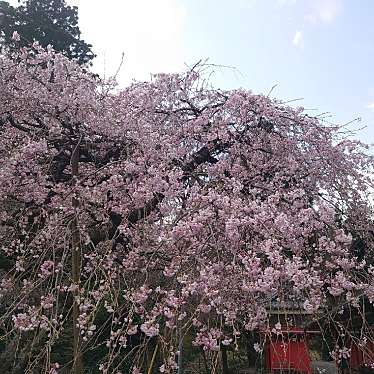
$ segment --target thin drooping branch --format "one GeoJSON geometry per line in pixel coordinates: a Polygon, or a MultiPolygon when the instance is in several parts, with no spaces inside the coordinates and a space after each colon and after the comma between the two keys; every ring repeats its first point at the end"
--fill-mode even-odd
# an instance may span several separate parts
{"type": "MultiPolygon", "coordinates": [[[[166,373],[174,373],[178,365],[177,348],[182,336],[193,336],[193,343],[205,353],[206,369],[216,368],[220,346],[231,348],[245,332],[272,328],[268,307],[290,301],[297,302],[300,313],[319,317],[319,312],[339,301],[353,306],[356,296],[374,300],[371,250],[372,210],[367,198],[372,161],[355,141],[337,140],[336,130],[266,97],[242,89],[224,92],[208,88],[198,68],[184,74],[161,74],[151,81],[136,83],[118,92],[92,78],[87,72],[61,56],[34,48],[29,54],[26,49],[17,56],[19,65],[4,55],[1,59],[2,114],[0,121],[0,216],[1,262],[8,260],[0,280],[0,295],[4,312],[0,314],[1,334],[9,347],[16,338],[21,350],[29,348],[23,339],[30,336],[38,341],[33,362],[21,362],[29,371],[38,366],[52,371],[60,365],[72,370],[69,356],[65,362],[53,362],[54,352],[58,351],[64,334],[73,345],[74,373],[83,373],[82,354],[87,352],[84,370],[92,370],[90,355],[103,372],[145,372],[151,360],[147,352],[156,338],[160,345],[153,366],[166,373]],[[354,247],[355,233],[365,242],[354,247]]],[[[327,318],[336,319],[335,312],[327,318]]]]}

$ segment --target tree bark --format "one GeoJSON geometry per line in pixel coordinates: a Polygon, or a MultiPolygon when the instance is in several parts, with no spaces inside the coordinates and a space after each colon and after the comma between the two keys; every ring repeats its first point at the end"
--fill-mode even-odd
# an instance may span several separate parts
{"type": "Polygon", "coordinates": [[[203,362],[205,370],[205,372],[206,374],[210,374],[209,366],[207,361],[204,349],[201,347],[200,346],[203,359],[203,362]]]}
{"type": "MultiPolygon", "coordinates": [[[[80,330],[77,324],[79,316],[79,306],[76,298],[79,297],[79,290],[81,267],[81,248],[79,228],[78,217],[79,200],[74,192],[72,199],[72,205],[74,209],[74,217],[72,223],[72,239],[71,243],[72,257],[72,277],[74,285],[76,288],[73,292],[73,307],[72,316],[73,338],[73,374],[83,374],[83,363],[81,351],[80,330]]],[[[77,184],[77,180],[79,172],[79,154],[80,140],[72,151],[71,161],[71,165],[74,182],[73,180],[74,188],[77,184]]]]}
{"type": "Polygon", "coordinates": [[[222,372],[223,374],[227,374],[231,373],[229,371],[227,355],[227,350],[226,346],[223,346],[222,344],[221,349],[222,367],[222,372]]]}
{"type": "Polygon", "coordinates": [[[156,345],[153,352],[151,360],[149,367],[147,371],[147,374],[152,374],[154,366],[156,359],[156,357],[159,345],[159,341],[157,341],[156,345]]]}
{"type": "Polygon", "coordinates": [[[178,349],[179,353],[178,358],[178,374],[183,374],[183,336],[182,334],[179,338],[179,342],[178,349]]]}

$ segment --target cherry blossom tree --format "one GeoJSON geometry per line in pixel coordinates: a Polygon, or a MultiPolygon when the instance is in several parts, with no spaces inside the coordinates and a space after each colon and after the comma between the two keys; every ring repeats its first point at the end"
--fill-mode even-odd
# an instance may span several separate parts
{"type": "MultiPolygon", "coordinates": [[[[149,82],[135,83],[123,89],[116,88],[114,81],[102,81],[63,56],[35,44],[29,48],[23,47],[11,56],[0,56],[0,147],[1,293],[2,301],[0,330],[22,372],[61,373],[72,368],[74,373],[83,373],[86,355],[100,348],[104,352],[98,364],[102,373],[141,372],[157,364],[160,372],[171,373],[177,369],[179,341],[189,331],[195,331],[194,344],[215,352],[222,345],[236,345],[242,331],[268,330],[268,300],[300,300],[302,309],[316,314],[338,303],[360,308],[360,297],[374,302],[373,219],[370,195],[373,184],[373,158],[368,156],[365,145],[347,138],[343,127],[327,124],[279,101],[241,89],[230,91],[213,89],[205,79],[206,67],[198,65],[181,74],[158,74],[149,82]],[[71,361],[56,361],[55,346],[71,332],[71,361]],[[352,235],[366,244],[359,257],[352,249],[352,235]]],[[[359,338],[364,341],[371,331],[363,327],[359,338]]]]}

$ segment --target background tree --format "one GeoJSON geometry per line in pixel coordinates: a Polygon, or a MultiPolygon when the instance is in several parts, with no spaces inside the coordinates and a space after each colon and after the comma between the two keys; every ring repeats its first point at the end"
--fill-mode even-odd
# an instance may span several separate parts
{"type": "Polygon", "coordinates": [[[75,6],[68,6],[64,0],[23,0],[18,7],[14,7],[5,1],[0,1],[0,13],[2,14],[0,19],[1,35],[4,43],[9,46],[13,46],[14,42],[12,39],[13,32],[16,31],[20,34],[20,39],[19,43],[24,46],[29,44],[36,40],[44,47],[51,44],[55,50],[62,53],[70,59],[76,59],[81,64],[90,62],[95,56],[92,50],[92,45],[87,43],[81,39],[81,33],[78,24],[78,8],[75,6]]]}

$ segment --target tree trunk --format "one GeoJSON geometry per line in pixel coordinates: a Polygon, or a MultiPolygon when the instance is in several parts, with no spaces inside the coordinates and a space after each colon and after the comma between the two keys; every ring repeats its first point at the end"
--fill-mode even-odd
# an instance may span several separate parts
{"type": "MultiPolygon", "coordinates": [[[[79,208],[79,201],[74,192],[73,194],[72,201],[72,205],[74,209],[74,217],[72,223],[72,240],[71,244],[72,256],[72,277],[74,285],[77,287],[73,292],[73,309],[72,313],[73,341],[73,374],[83,374],[83,364],[81,351],[80,330],[77,324],[79,316],[79,306],[76,298],[79,296],[79,291],[81,267],[81,248],[77,209],[79,208]]],[[[74,180],[74,187],[76,184],[79,171],[78,165],[79,163],[79,152],[80,140],[72,152],[71,161],[72,172],[74,180]]]]}
{"type": "Polygon", "coordinates": [[[204,349],[201,347],[200,346],[203,359],[203,362],[205,370],[205,372],[206,374],[210,374],[210,371],[208,363],[206,357],[204,349]]]}
{"type": "Polygon", "coordinates": [[[149,367],[147,371],[147,374],[152,374],[154,365],[155,364],[156,356],[158,350],[159,344],[158,340],[157,342],[153,352],[151,360],[149,367]]]}
{"type": "Polygon", "coordinates": [[[226,346],[223,346],[222,344],[221,348],[222,366],[222,373],[225,374],[229,374],[229,370],[227,356],[227,350],[226,346]]]}
{"type": "Polygon", "coordinates": [[[246,336],[246,352],[248,363],[248,368],[255,368],[256,366],[256,361],[258,357],[258,355],[254,348],[254,344],[256,340],[253,332],[251,333],[247,333],[246,336]]]}
{"type": "Polygon", "coordinates": [[[183,374],[183,339],[183,335],[181,335],[179,339],[178,352],[179,350],[178,361],[178,374],[183,374]]]}

